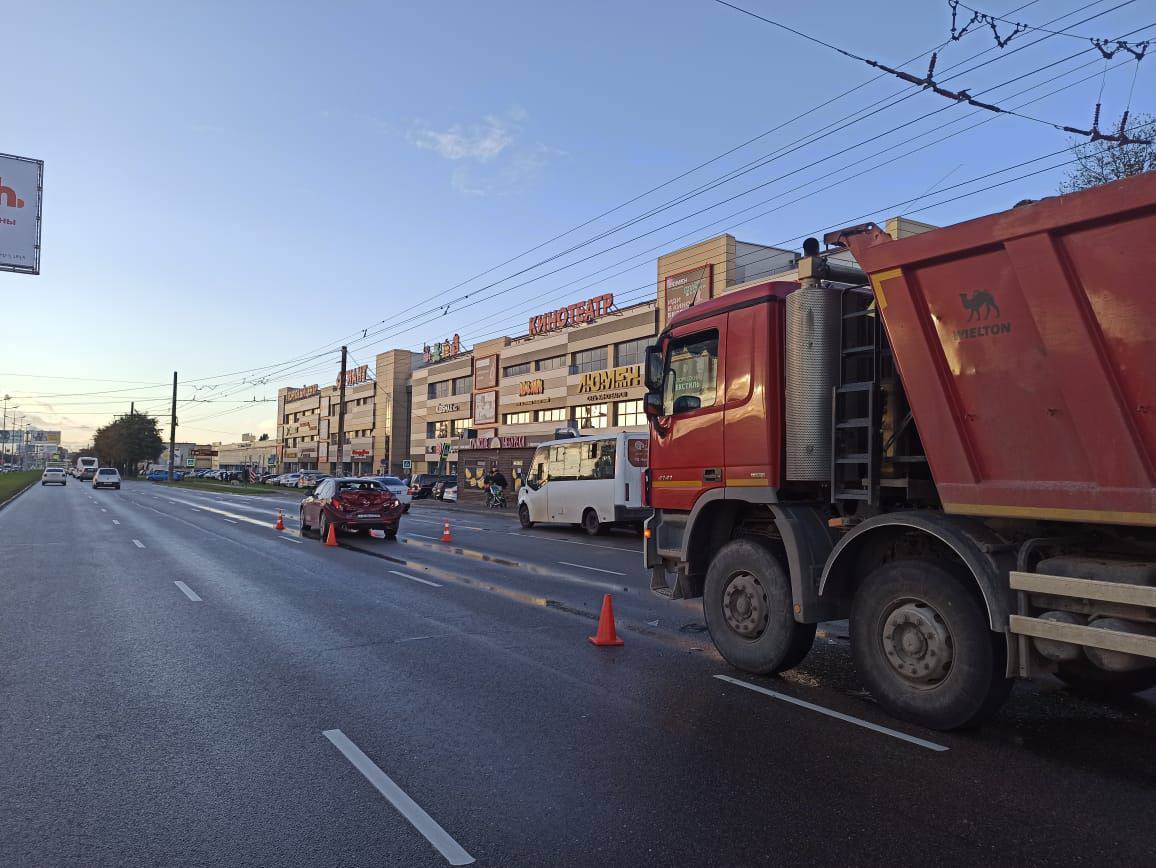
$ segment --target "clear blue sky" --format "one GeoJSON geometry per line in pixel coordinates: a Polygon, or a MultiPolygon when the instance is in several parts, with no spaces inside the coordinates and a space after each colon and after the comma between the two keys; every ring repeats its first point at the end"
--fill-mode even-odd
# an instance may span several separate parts
{"type": "MultiPolygon", "coordinates": [[[[165,405],[164,385],[104,395],[72,395],[167,381],[174,369],[193,379],[268,365],[331,345],[430,297],[873,76],[865,66],[706,0],[570,3],[297,3],[3,2],[5,102],[0,150],[46,160],[42,275],[0,274],[5,326],[0,344],[0,393],[11,392],[46,427],[62,426],[75,446],[133,398],[149,409],[165,405]]],[[[671,249],[728,228],[733,220],[683,239],[675,238],[797,185],[813,185],[776,203],[805,198],[733,230],[743,240],[774,244],[864,215],[891,216],[888,205],[1065,147],[1067,135],[1007,116],[823,193],[821,177],[871,166],[876,149],[909,147],[909,137],[976,110],[954,107],[884,139],[883,131],[948,104],[932,94],[921,95],[549,266],[558,267],[864,140],[869,145],[555,275],[494,297],[502,282],[432,323],[404,323],[353,350],[361,363],[388,346],[410,347],[460,331],[464,342],[524,330],[527,314],[605,290],[631,302],[655,279],[654,245],[671,249]],[[634,254],[640,259],[567,287],[563,285],[634,254]]],[[[855,51],[895,65],[946,40],[951,19],[945,2],[786,4],[744,0],[741,5],[855,51]]],[[[890,79],[879,81],[691,177],[565,239],[572,244],[904,87],[890,79]]],[[[181,440],[234,440],[243,431],[274,431],[274,404],[184,408],[181,440]]],[[[1058,36],[947,84],[976,92],[1089,47],[1086,42],[1058,36]]],[[[914,215],[933,223],[954,222],[1055,191],[1059,170],[914,215]]],[[[1101,86],[1096,77],[1024,110],[1085,127],[1101,86]]],[[[1114,37],[1143,25],[1156,36],[1156,3],[1140,0],[1073,29],[1080,34],[1114,37]]],[[[274,397],[277,386],[330,381],[336,368],[300,366],[232,397],[274,397]]],[[[986,28],[941,50],[940,69],[995,45],[986,28]]],[[[1108,74],[1104,116],[1118,117],[1132,81],[1132,65],[1108,74]]],[[[1085,0],[1041,0],[1015,16],[1035,25],[1086,5],[1085,0]]],[[[1156,56],[1141,66],[1132,111],[1152,111],[1156,56]]],[[[1090,53],[985,96],[995,101],[1097,57],[1090,53]]],[[[467,286],[478,287],[561,248],[559,243],[467,286]]],[[[1007,104],[1026,100],[1103,68],[1095,64],[1007,104]]],[[[1114,0],[1053,25],[1060,28],[1123,1],[1114,0]]],[[[988,117],[979,113],[942,131],[953,132],[988,117]]],[[[1023,33],[1004,52],[1041,37],[1023,33]]]]}

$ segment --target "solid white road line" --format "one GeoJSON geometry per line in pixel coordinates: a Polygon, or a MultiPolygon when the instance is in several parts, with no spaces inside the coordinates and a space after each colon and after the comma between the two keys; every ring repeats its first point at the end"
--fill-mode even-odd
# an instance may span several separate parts
{"type": "Polygon", "coordinates": [[[105,508],[101,508],[101,512],[107,512],[107,509],[105,508]]]}
{"type": "Polygon", "coordinates": [[[287,542],[298,544],[302,544],[302,541],[282,534],[279,534],[277,538],[287,542]]]}
{"type": "Polygon", "coordinates": [[[567,562],[558,562],[559,564],[573,567],[595,571],[602,573],[620,576],[626,576],[627,574],[622,572],[594,567],[586,565],[567,562]]]}
{"type": "Polygon", "coordinates": [[[201,510],[195,507],[190,507],[192,511],[200,512],[201,510]]]}
{"type": "Polygon", "coordinates": [[[224,518],[223,520],[230,523],[234,524],[238,524],[239,522],[233,519],[228,518],[224,518]]]}
{"type": "Polygon", "coordinates": [[[950,749],[945,746],[919,738],[820,706],[725,675],[717,674],[715,678],[807,709],[869,730],[893,737],[936,752],[945,752],[950,749]]]}
{"type": "Polygon", "coordinates": [[[143,543],[136,539],[133,539],[132,542],[135,546],[141,549],[144,549],[145,547],[143,543]]]}
{"type": "Polygon", "coordinates": [[[394,575],[401,577],[426,585],[438,588],[442,587],[442,585],[437,583],[401,572],[393,570],[388,571],[394,575]]]}
{"type": "Polygon", "coordinates": [[[407,531],[406,535],[421,539],[436,541],[440,541],[440,537],[434,537],[418,534],[411,532],[407,531]]]}
{"type": "Polygon", "coordinates": [[[415,802],[339,729],[326,730],[322,733],[368,781],[437,849],[450,865],[458,866],[472,864],[476,860],[466,851],[431,817],[415,802]]]}
{"type": "Polygon", "coordinates": [[[112,521],[113,526],[114,525],[120,525],[120,523],[118,520],[114,519],[112,521]]]}
{"type": "Polygon", "coordinates": [[[191,601],[198,602],[203,600],[182,581],[175,581],[174,583],[191,601]]]}
{"type": "Polygon", "coordinates": [[[633,554],[638,550],[616,546],[595,544],[574,540],[559,536],[550,536],[507,531],[506,534],[516,536],[540,540],[548,540],[551,542],[557,541],[579,546],[592,547],[633,554]]]}

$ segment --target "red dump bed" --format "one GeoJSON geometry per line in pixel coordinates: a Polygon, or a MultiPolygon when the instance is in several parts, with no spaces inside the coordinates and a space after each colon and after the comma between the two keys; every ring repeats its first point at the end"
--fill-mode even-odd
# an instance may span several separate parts
{"type": "Polygon", "coordinates": [[[956,513],[1156,526],[1156,176],[1155,172],[1083,192],[1059,197],[898,241],[876,231],[841,236],[870,277],[945,511],[956,513]]]}

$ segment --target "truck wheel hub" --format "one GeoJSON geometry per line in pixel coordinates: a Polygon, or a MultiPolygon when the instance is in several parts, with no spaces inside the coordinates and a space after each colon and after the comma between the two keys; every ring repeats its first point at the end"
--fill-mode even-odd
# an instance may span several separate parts
{"type": "Polygon", "coordinates": [[[723,593],[723,609],[726,622],[734,632],[745,638],[754,639],[763,633],[767,623],[769,609],[765,593],[758,579],[748,573],[740,573],[731,578],[723,593]]]}
{"type": "Polygon", "coordinates": [[[906,680],[918,686],[935,687],[949,674],[953,658],[953,640],[945,622],[935,610],[922,601],[906,600],[894,606],[886,617],[883,628],[882,642],[885,658],[894,671],[906,680]]]}

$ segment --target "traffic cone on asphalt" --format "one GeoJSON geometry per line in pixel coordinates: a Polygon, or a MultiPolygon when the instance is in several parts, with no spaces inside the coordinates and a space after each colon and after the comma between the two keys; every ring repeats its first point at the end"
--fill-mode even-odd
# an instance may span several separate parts
{"type": "Polygon", "coordinates": [[[595,636],[588,637],[589,641],[596,646],[621,646],[625,643],[616,634],[611,594],[605,594],[603,601],[597,632],[595,636]]]}
{"type": "Polygon", "coordinates": [[[276,519],[275,530],[281,531],[285,529],[282,511],[278,509],[277,521],[276,519]]]}
{"type": "Polygon", "coordinates": [[[325,545],[329,547],[338,547],[338,543],[336,539],[335,525],[329,524],[328,534],[325,541],[325,545]]]}
{"type": "Polygon", "coordinates": [[[451,543],[452,539],[449,521],[446,519],[443,526],[443,532],[440,540],[444,543],[451,543]]]}

